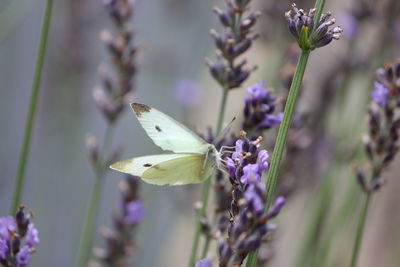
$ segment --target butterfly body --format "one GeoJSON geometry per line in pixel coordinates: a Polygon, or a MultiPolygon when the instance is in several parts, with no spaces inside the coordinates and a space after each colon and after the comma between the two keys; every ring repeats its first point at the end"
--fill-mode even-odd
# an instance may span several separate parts
{"type": "Polygon", "coordinates": [[[132,108],[143,128],[156,145],[160,147],[164,150],[175,152],[170,154],[151,155],[124,160],[113,164],[111,168],[118,171],[138,176],[148,183],[160,185],[180,185],[196,183],[201,183],[212,175],[213,170],[220,167],[221,157],[214,145],[208,143],[183,125],[161,112],[144,104],[132,103],[132,108]]]}

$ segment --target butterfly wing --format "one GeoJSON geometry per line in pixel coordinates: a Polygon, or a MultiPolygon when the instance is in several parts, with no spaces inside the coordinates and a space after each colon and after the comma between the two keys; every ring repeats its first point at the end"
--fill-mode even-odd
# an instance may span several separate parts
{"type": "Polygon", "coordinates": [[[159,155],[155,155],[138,157],[120,161],[115,163],[110,166],[110,168],[121,172],[126,173],[137,176],[142,176],[144,172],[151,168],[151,167],[160,163],[166,161],[173,159],[181,158],[183,154],[161,154],[159,155]]]}
{"type": "Polygon", "coordinates": [[[209,144],[206,142],[196,134],[180,123],[163,113],[153,108],[143,104],[136,103],[132,103],[131,106],[139,121],[149,137],[153,140],[155,144],[163,149],[179,153],[206,153],[209,144]]]}
{"type": "Polygon", "coordinates": [[[156,155],[140,157],[117,162],[111,166],[112,169],[138,176],[148,183],[159,185],[181,185],[197,183],[201,183],[211,175],[213,170],[213,164],[209,159],[205,159],[206,156],[201,154],[163,154],[161,155],[156,155]]]}

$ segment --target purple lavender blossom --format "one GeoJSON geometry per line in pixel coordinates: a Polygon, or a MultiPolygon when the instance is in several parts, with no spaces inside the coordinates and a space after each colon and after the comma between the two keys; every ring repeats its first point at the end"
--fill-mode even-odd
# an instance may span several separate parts
{"type": "Polygon", "coordinates": [[[6,216],[4,217],[0,217],[0,239],[4,239],[4,240],[8,241],[10,237],[9,238],[9,234],[10,230],[12,232],[16,231],[16,226],[15,219],[11,216],[6,216]]]}
{"type": "Polygon", "coordinates": [[[283,113],[274,114],[276,107],[277,97],[272,95],[268,89],[264,88],[264,80],[246,89],[248,96],[245,97],[244,120],[242,128],[248,132],[258,132],[263,130],[268,129],[276,125],[280,124],[283,116],[283,113]]]}
{"type": "Polygon", "coordinates": [[[269,218],[271,218],[276,217],[279,213],[281,209],[285,203],[285,198],[281,196],[279,196],[275,201],[272,207],[267,214],[269,218]]]}
{"type": "Polygon", "coordinates": [[[231,197],[230,220],[224,220],[228,222],[227,227],[224,223],[218,227],[221,232],[227,232],[228,238],[226,239],[221,238],[218,245],[219,257],[219,266],[223,267],[228,266],[240,266],[250,252],[258,249],[264,241],[267,233],[275,227],[267,222],[278,214],[284,203],[284,197],[278,197],[273,206],[268,212],[266,209],[266,190],[265,186],[261,181],[261,176],[267,172],[268,168],[268,154],[266,150],[260,150],[259,148],[262,138],[260,137],[253,141],[249,140],[243,131],[240,139],[236,141],[235,152],[225,160],[227,169],[232,187],[231,197]]]}
{"type": "Polygon", "coordinates": [[[201,259],[196,262],[195,267],[212,267],[212,264],[210,260],[205,258],[206,259],[201,259]]]}
{"type": "Polygon", "coordinates": [[[29,247],[30,246],[24,245],[17,254],[16,257],[17,262],[18,266],[19,267],[27,266],[30,262],[32,257],[29,247]]]}
{"type": "Polygon", "coordinates": [[[185,107],[192,107],[198,104],[200,100],[200,94],[201,92],[199,87],[193,81],[187,80],[181,80],[175,88],[175,96],[178,102],[185,107]]]}
{"type": "Polygon", "coordinates": [[[24,205],[20,207],[15,217],[8,216],[0,217],[0,261],[3,266],[15,266],[20,267],[27,266],[32,258],[31,254],[35,251],[35,247],[39,244],[39,238],[38,231],[30,221],[34,213],[30,212],[26,213],[24,205]]]}
{"type": "Polygon", "coordinates": [[[259,182],[254,182],[247,187],[244,193],[244,197],[246,201],[248,208],[252,210],[255,214],[261,214],[264,210],[265,206],[264,205],[263,195],[260,195],[260,192],[265,192],[265,185],[259,182]]]}
{"type": "Polygon", "coordinates": [[[388,88],[387,88],[382,84],[378,82],[375,81],[374,84],[374,89],[371,93],[371,97],[374,102],[379,105],[383,107],[386,107],[388,103],[388,97],[390,92],[388,88]]]}
{"type": "Polygon", "coordinates": [[[33,223],[31,223],[28,225],[28,229],[26,237],[26,245],[30,247],[33,247],[38,245],[40,241],[39,239],[39,235],[38,231],[35,227],[33,223]]]}
{"type": "Polygon", "coordinates": [[[6,256],[9,250],[8,245],[8,243],[6,239],[0,238],[0,258],[1,260],[5,260],[6,258],[6,256]]]}
{"type": "Polygon", "coordinates": [[[127,203],[125,209],[126,209],[126,213],[124,219],[124,223],[129,225],[133,225],[136,224],[142,220],[144,216],[144,211],[143,204],[141,199],[137,199],[127,203]]]}
{"type": "Polygon", "coordinates": [[[314,20],[314,16],[316,12],[315,8],[311,9],[308,13],[301,9],[297,8],[296,4],[292,4],[292,9],[285,13],[285,16],[288,22],[288,26],[291,33],[296,39],[300,48],[307,51],[311,50],[328,45],[333,39],[338,40],[340,37],[343,30],[339,27],[335,27],[332,29],[328,28],[335,23],[335,19],[330,19],[331,13],[329,12],[324,14],[323,13],[318,22],[314,20]],[[314,31],[314,25],[316,26],[314,31]]]}

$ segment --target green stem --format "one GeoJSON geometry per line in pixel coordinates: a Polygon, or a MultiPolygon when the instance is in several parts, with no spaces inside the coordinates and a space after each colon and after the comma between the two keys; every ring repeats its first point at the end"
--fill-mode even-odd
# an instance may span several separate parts
{"type": "Polygon", "coordinates": [[[83,267],[87,266],[88,260],[90,256],[92,244],[93,229],[94,221],[96,217],[99,204],[103,189],[103,181],[104,181],[103,177],[96,177],[94,186],[92,189],[91,196],[88,208],[85,219],[84,224],[83,230],[80,237],[80,243],[78,253],[78,257],[75,267],[83,267]]]}
{"type": "Polygon", "coordinates": [[[310,52],[308,51],[302,51],[299,58],[290,89],[285,107],[284,112],[283,118],[279,129],[270,166],[268,171],[266,187],[267,187],[267,202],[266,208],[268,209],[271,205],[273,201],[275,189],[278,177],[279,168],[285,145],[288,133],[292,120],[296,105],[297,98],[305,71],[309,56],[310,52]]]}
{"type": "MultiPolygon", "coordinates": [[[[210,187],[211,187],[211,177],[204,182],[202,189],[201,197],[201,208],[198,214],[196,222],[196,227],[192,247],[189,265],[189,267],[195,266],[196,258],[200,239],[201,229],[202,226],[201,221],[204,217],[206,213],[206,208],[208,203],[210,187]]],[[[223,121],[227,100],[229,89],[224,89],[223,94],[221,101],[216,129],[216,137],[220,134],[222,127],[223,121]]],[[[206,243],[210,241],[206,239],[206,243]]],[[[205,237],[208,238],[210,237],[205,237]]]]}
{"type": "Polygon", "coordinates": [[[360,219],[359,223],[358,224],[357,229],[354,246],[353,247],[352,257],[350,266],[352,267],[356,267],[357,262],[359,253],[364,230],[369,207],[370,200],[371,198],[371,194],[369,193],[366,198],[360,219]]]}
{"type": "MultiPolygon", "coordinates": [[[[267,187],[267,193],[266,210],[270,207],[273,201],[275,189],[277,181],[280,164],[284,149],[288,132],[292,119],[296,105],[296,101],[305,71],[309,56],[310,51],[301,51],[292,82],[285,107],[283,117],[278,133],[270,166],[268,171],[266,187],[267,187]]],[[[248,258],[246,266],[251,267],[256,265],[257,257],[258,250],[251,253],[248,258]]]]}
{"type": "Polygon", "coordinates": [[[53,0],[47,0],[47,2],[43,19],[38,50],[34,76],[31,91],[30,100],[24,133],[23,142],[20,153],[14,189],[13,198],[10,210],[10,214],[15,214],[19,205],[20,205],[22,191],[24,186],[24,180],[28,156],[30,148],[30,144],[35,116],[37,103],[40,89],[42,73],[45,58],[47,42],[51,19],[53,0]]]}
{"type": "Polygon", "coordinates": [[[103,142],[103,146],[96,165],[94,170],[96,175],[95,180],[95,184],[91,192],[90,199],[82,231],[80,238],[78,251],[78,255],[75,266],[78,267],[86,267],[91,253],[93,234],[94,222],[96,218],[99,205],[103,189],[105,171],[107,170],[106,162],[108,150],[111,142],[113,130],[114,129],[113,125],[108,124],[103,142]]]}

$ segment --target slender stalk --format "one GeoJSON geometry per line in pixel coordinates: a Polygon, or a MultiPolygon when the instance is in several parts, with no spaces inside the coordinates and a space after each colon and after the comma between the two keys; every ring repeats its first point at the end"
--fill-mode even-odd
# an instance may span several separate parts
{"type": "Polygon", "coordinates": [[[305,71],[309,56],[310,52],[308,51],[302,51],[300,55],[296,69],[290,89],[285,107],[284,112],[283,118],[279,129],[273,153],[270,167],[268,171],[267,180],[267,209],[271,206],[274,196],[275,189],[277,181],[280,164],[284,149],[289,128],[292,120],[296,105],[296,101],[305,71]]]}
{"type": "Polygon", "coordinates": [[[31,91],[30,101],[28,111],[25,127],[22,147],[19,155],[19,159],[16,177],[12,202],[10,210],[10,214],[15,214],[21,201],[21,196],[24,185],[26,167],[30,148],[30,144],[36,111],[37,103],[40,89],[42,73],[45,58],[48,36],[50,26],[53,3],[53,0],[47,0],[42,25],[35,69],[31,91]]]}
{"type": "Polygon", "coordinates": [[[94,187],[92,188],[90,200],[85,219],[83,230],[80,236],[80,243],[78,253],[78,258],[75,266],[82,267],[86,266],[89,258],[92,244],[93,228],[94,221],[96,217],[101,195],[103,190],[103,181],[104,181],[103,177],[96,177],[94,187]]]}
{"type": "Polygon", "coordinates": [[[112,138],[113,129],[114,129],[113,125],[108,124],[103,142],[103,146],[101,151],[97,165],[94,167],[95,175],[96,174],[94,187],[92,189],[91,193],[88,207],[79,243],[78,254],[75,266],[78,267],[83,267],[87,266],[88,260],[90,256],[92,244],[93,234],[94,222],[96,218],[99,205],[101,197],[103,191],[104,179],[104,175],[107,167],[106,164],[107,155],[112,138]]]}
{"type": "Polygon", "coordinates": [[[365,226],[366,218],[368,213],[369,205],[371,197],[371,194],[367,194],[367,195],[361,215],[359,223],[357,227],[355,242],[353,248],[352,257],[350,267],[356,267],[362,239],[365,226]]]}
{"type": "MultiPolygon", "coordinates": [[[[205,181],[203,185],[202,190],[201,208],[198,214],[196,222],[196,228],[193,241],[190,259],[189,267],[195,266],[196,258],[200,239],[201,229],[201,220],[205,215],[209,197],[209,193],[211,186],[211,180],[210,178],[205,181]]],[[[219,112],[216,129],[216,135],[218,136],[221,132],[226,105],[228,96],[229,89],[224,89],[223,94],[221,101],[219,112]]],[[[209,241],[209,238],[206,242],[206,247],[209,241]]]]}
{"type": "MultiPolygon", "coordinates": [[[[267,187],[267,197],[266,208],[268,209],[271,205],[273,201],[275,189],[277,181],[280,164],[288,132],[292,119],[296,105],[296,101],[305,71],[309,56],[310,52],[308,51],[301,51],[299,59],[296,68],[291,86],[289,92],[286,104],[285,106],[283,118],[279,129],[270,166],[268,171],[266,187],[267,187]]],[[[248,267],[255,266],[257,260],[257,256],[258,250],[251,253],[248,257],[246,266],[248,267]]]]}

